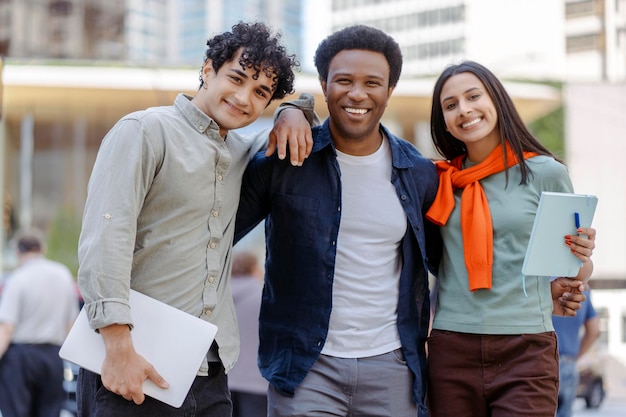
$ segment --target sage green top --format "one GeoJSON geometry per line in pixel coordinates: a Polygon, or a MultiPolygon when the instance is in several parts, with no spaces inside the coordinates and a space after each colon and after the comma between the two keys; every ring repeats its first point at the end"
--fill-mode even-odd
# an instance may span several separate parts
{"type": "MultiPolygon", "coordinates": [[[[447,223],[442,229],[444,251],[439,270],[439,284],[437,306],[433,325],[435,329],[477,334],[495,334],[499,335],[533,333],[539,333],[553,330],[551,315],[553,308],[549,277],[526,276],[524,280],[521,271],[536,211],[542,191],[563,192],[574,192],[566,167],[552,158],[545,156],[537,156],[526,160],[533,174],[527,185],[520,185],[521,175],[518,165],[509,169],[508,186],[505,186],[505,172],[499,172],[480,181],[489,202],[493,226],[493,289],[470,292],[468,285],[468,278],[463,255],[463,241],[460,222],[460,200],[462,190],[455,190],[455,207],[447,223]]],[[[468,168],[472,164],[466,161],[468,168]]]]}

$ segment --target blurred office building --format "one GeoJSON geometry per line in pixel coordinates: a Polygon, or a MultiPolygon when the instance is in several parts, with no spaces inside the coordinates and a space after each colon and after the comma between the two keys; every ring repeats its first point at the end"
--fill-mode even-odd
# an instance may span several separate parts
{"type": "Polygon", "coordinates": [[[403,75],[416,77],[437,74],[449,63],[470,59],[483,63],[503,77],[540,80],[581,81],[617,81],[626,79],[626,0],[568,0],[554,1],[532,0],[332,0],[332,30],[356,23],[368,24],[384,30],[396,38],[402,47],[405,60],[403,75]]]}
{"type": "Polygon", "coordinates": [[[283,39],[290,52],[300,55],[303,41],[302,24],[304,3],[299,0],[241,0],[237,1],[219,0],[0,0],[0,54],[12,58],[112,60],[135,64],[175,66],[186,65],[197,66],[203,55],[202,45],[213,35],[228,29],[239,20],[262,21],[283,32],[283,39]]]}

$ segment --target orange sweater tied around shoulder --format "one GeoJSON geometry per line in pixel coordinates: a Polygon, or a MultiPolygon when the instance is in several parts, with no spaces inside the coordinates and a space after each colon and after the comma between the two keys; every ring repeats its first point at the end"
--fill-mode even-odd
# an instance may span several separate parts
{"type": "MultiPolygon", "coordinates": [[[[468,273],[469,287],[470,291],[492,288],[493,244],[493,229],[489,205],[487,198],[479,180],[504,170],[505,165],[501,146],[497,146],[485,160],[474,166],[466,169],[462,169],[462,163],[466,155],[459,156],[450,161],[437,161],[436,166],[440,181],[436,198],[426,215],[427,219],[440,226],[445,225],[455,205],[453,190],[459,188],[463,189],[461,200],[461,223],[465,263],[468,273]]],[[[508,167],[516,165],[519,161],[506,142],[508,167]]],[[[524,152],[524,160],[539,154],[532,152],[524,152]]]]}

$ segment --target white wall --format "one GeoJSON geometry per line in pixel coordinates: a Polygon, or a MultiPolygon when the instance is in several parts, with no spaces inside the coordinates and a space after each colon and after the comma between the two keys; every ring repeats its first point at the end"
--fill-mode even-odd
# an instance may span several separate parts
{"type": "MultiPolygon", "coordinates": [[[[568,84],[564,91],[566,145],[566,160],[576,192],[597,195],[599,199],[593,224],[598,233],[593,257],[594,265],[594,273],[591,279],[626,279],[626,161],[624,157],[626,153],[626,84],[568,84]]],[[[592,292],[592,300],[596,308],[605,307],[608,311],[608,320],[607,325],[609,354],[626,364],[626,306],[624,302],[626,289],[597,289],[592,292]]]]}
{"type": "Polygon", "coordinates": [[[626,279],[626,159],[626,84],[569,84],[564,91],[566,145],[566,160],[576,192],[598,195],[599,200],[593,225],[598,231],[596,246],[593,256],[595,278],[615,278],[626,279]]]}

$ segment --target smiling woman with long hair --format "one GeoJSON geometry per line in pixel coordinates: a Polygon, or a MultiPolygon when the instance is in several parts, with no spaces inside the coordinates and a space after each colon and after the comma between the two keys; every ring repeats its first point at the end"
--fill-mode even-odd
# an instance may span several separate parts
{"type": "MultiPolygon", "coordinates": [[[[565,166],[528,131],[504,87],[492,72],[478,63],[468,61],[446,68],[435,84],[432,103],[431,128],[434,144],[446,160],[437,162],[440,183],[437,197],[426,217],[441,227],[444,248],[438,276],[438,297],[432,332],[429,338],[429,405],[431,416],[469,417],[554,416],[557,405],[558,381],[558,358],[556,337],[552,324],[553,303],[550,278],[529,275],[523,279],[521,269],[541,191],[573,192],[573,187],[565,166]]],[[[584,282],[590,278],[593,267],[590,257],[595,245],[595,229],[583,228],[578,230],[582,236],[565,236],[563,242],[583,264],[576,278],[584,282]]]]}

